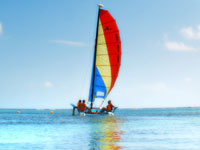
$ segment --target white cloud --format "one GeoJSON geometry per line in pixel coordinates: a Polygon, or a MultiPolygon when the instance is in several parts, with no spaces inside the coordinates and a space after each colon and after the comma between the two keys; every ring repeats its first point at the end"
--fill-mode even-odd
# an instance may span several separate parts
{"type": "Polygon", "coordinates": [[[166,87],[165,83],[159,82],[158,83],[150,84],[146,84],[142,86],[142,88],[153,91],[159,91],[165,89],[166,87]]]}
{"type": "Polygon", "coordinates": [[[3,32],[3,30],[2,23],[0,23],[0,36],[3,32]]]}
{"type": "Polygon", "coordinates": [[[86,46],[84,43],[80,42],[67,41],[63,40],[53,40],[52,42],[59,44],[69,45],[72,46],[76,46],[81,47],[86,46]]]}
{"type": "Polygon", "coordinates": [[[168,41],[165,42],[165,46],[168,50],[173,51],[195,51],[197,50],[193,47],[185,45],[183,42],[168,41]]]}
{"type": "Polygon", "coordinates": [[[44,84],[44,86],[48,88],[52,88],[54,86],[52,82],[46,81],[44,84]]]}
{"type": "Polygon", "coordinates": [[[191,27],[183,28],[180,30],[181,34],[185,37],[189,39],[200,39],[200,25],[198,25],[196,30],[191,27]]]}
{"type": "Polygon", "coordinates": [[[184,79],[186,83],[191,83],[192,79],[193,78],[187,77],[184,79]]]}

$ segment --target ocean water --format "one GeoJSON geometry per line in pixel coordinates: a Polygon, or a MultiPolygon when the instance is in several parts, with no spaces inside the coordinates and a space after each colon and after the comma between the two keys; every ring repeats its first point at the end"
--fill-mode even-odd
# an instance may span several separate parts
{"type": "Polygon", "coordinates": [[[71,110],[53,110],[55,114],[50,114],[50,110],[20,110],[21,114],[17,114],[18,110],[0,109],[0,150],[116,150],[120,149],[129,150],[200,150],[200,108],[168,108],[163,109],[118,109],[115,114],[115,116],[99,115],[89,115],[85,117],[73,116],[71,110]]]}

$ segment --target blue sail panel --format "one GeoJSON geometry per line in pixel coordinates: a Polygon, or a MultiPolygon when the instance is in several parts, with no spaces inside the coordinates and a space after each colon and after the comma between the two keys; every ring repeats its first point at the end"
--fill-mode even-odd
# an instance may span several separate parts
{"type": "Polygon", "coordinates": [[[94,88],[93,86],[94,90],[93,99],[92,96],[92,84],[91,82],[90,89],[89,100],[92,102],[94,102],[95,98],[105,98],[107,91],[103,80],[102,77],[99,72],[96,66],[95,69],[95,73],[94,88]]]}

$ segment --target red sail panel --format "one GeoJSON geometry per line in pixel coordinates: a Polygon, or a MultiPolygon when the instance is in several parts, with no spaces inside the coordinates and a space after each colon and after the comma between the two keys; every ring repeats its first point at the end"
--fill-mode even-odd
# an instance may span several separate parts
{"type": "Polygon", "coordinates": [[[100,9],[100,19],[102,26],[105,38],[107,49],[108,52],[111,69],[111,86],[107,94],[107,96],[109,92],[110,92],[113,87],[115,82],[118,75],[121,62],[121,43],[119,31],[115,20],[114,19],[107,10],[100,9]]]}

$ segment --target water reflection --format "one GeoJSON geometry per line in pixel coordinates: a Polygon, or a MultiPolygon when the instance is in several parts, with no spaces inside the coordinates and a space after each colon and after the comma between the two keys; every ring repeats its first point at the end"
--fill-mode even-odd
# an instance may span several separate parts
{"type": "Polygon", "coordinates": [[[117,150],[123,148],[119,145],[120,139],[120,134],[122,134],[122,130],[120,130],[120,126],[122,122],[123,121],[118,118],[110,117],[108,116],[106,116],[102,118],[95,119],[93,125],[91,129],[90,138],[90,142],[89,144],[90,150],[117,150]]]}

